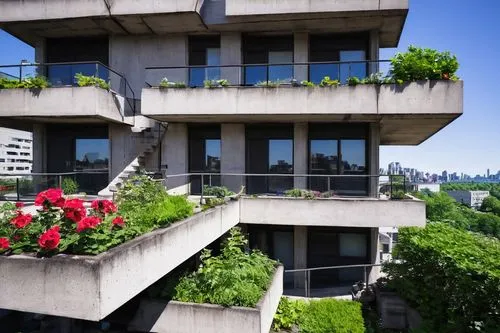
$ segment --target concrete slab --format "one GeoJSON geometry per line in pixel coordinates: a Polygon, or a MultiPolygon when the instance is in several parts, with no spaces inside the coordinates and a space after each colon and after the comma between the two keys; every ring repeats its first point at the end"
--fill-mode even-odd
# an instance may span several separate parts
{"type": "Polygon", "coordinates": [[[278,266],[268,290],[263,296],[255,308],[235,307],[226,307],[210,304],[202,304],[178,302],[174,301],[168,302],[143,300],[137,313],[129,326],[130,331],[165,333],[232,333],[236,332],[243,333],[266,333],[270,332],[271,325],[283,292],[283,266],[278,266]]]}
{"type": "Polygon", "coordinates": [[[212,209],[176,223],[166,228],[157,230],[137,238],[97,256],[69,256],[63,255],[42,259],[24,255],[5,257],[0,256],[0,308],[94,321],[99,321],[105,317],[193,255],[221,236],[239,222],[239,202],[231,202],[226,205],[212,209]]]}

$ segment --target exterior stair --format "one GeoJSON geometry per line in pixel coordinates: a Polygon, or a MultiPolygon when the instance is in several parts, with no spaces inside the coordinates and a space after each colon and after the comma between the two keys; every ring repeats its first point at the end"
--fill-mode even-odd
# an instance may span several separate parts
{"type": "Polygon", "coordinates": [[[158,145],[158,140],[162,141],[167,130],[162,126],[159,127],[151,128],[141,128],[139,129],[135,127],[132,128],[132,135],[136,136],[136,145],[139,152],[134,160],[129,164],[109,183],[107,187],[100,191],[99,190],[98,196],[103,199],[113,199],[114,195],[126,180],[135,175],[139,174],[141,170],[147,169],[146,162],[155,151],[158,145]]]}

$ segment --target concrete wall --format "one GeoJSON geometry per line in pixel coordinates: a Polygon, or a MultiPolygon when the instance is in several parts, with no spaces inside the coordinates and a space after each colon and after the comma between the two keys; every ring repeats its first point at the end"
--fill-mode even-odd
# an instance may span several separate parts
{"type": "MultiPolygon", "coordinates": [[[[308,123],[294,123],[294,144],[293,165],[295,174],[308,174],[309,149],[308,146],[309,142],[308,137],[308,123]]],[[[296,177],[294,179],[294,187],[301,189],[307,189],[308,178],[304,177],[302,178],[296,177]]]]}
{"type": "Polygon", "coordinates": [[[4,89],[0,90],[0,105],[8,105],[9,107],[0,109],[0,117],[78,117],[81,122],[89,121],[104,120],[110,122],[125,122],[132,124],[133,120],[122,117],[123,113],[123,106],[114,94],[103,89],[92,87],[75,87],[65,88],[46,88],[38,90],[22,89],[4,89]]]}
{"type": "Polygon", "coordinates": [[[255,308],[233,307],[223,307],[219,305],[188,303],[173,301],[169,303],[158,301],[143,300],[138,311],[129,326],[129,330],[145,332],[170,333],[269,333],[273,318],[283,291],[283,267],[279,266],[268,289],[255,308]]]}
{"type": "MultiPolygon", "coordinates": [[[[308,238],[308,231],[306,226],[300,226],[296,225],[294,228],[294,269],[299,269],[308,268],[307,264],[308,238]]],[[[300,273],[293,274],[294,280],[294,288],[305,288],[305,278],[304,274],[300,273]]]]}
{"type": "MultiPolygon", "coordinates": [[[[370,264],[380,264],[380,245],[379,228],[370,228],[370,246],[371,244],[370,253],[370,264]]],[[[368,278],[368,283],[375,283],[380,276],[381,267],[373,267],[368,271],[370,272],[368,278]]]]}
{"type": "Polygon", "coordinates": [[[335,226],[358,227],[407,226],[425,226],[426,221],[425,210],[425,202],[418,200],[407,200],[403,201],[387,200],[379,200],[367,198],[343,198],[310,200],[289,198],[253,198],[245,197],[240,200],[240,222],[250,224],[288,225],[307,226],[335,226]]]}
{"type": "Polygon", "coordinates": [[[226,205],[204,212],[168,227],[146,234],[97,256],[58,256],[48,259],[38,259],[33,257],[21,256],[0,257],[0,308],[30,312],[95,321],[101,320],[143,290],[193,255],[221,236],[238,223],[239,202],[232,202],[226,205]]]}
{"type": "MultiPolygon", "coordinates": [[[[188,171],[188,131],[187,124],[183,123],[169,123],[167,131],[162,143],[162,166],[167,166],[167,175],[171,175],[186,174],[188,171]]],[[[175,188],[184,185],[188,183],[188,177],[175,177],[167,180],[167,188],[175,188]]]]}
{"type": "MultiPolygon", "coordinates": [[[[368,153],[368,173],[371,175],[379,175],[380,171],[379,161],[380,141],[380,127],[379,123],[371,123],[369,128],[368,153]]],[[[369,177],[369,195],[372,197],[378,197],[379,188],[378,187],[379,182],[379,178],[373,177],[369,177]]]]}
{"type": "MultiPolygon", "coordinates": [[[[221,33],[220,39],[221,45],[221,64],[228,65],[238,65],[242,63],[242,42],[241,33],[237,32],[228,32],[226,33],[221,33]]],[[[237,85],[242,82],[242,71],[240,67],[225,67],[221,69],[221,73],[220,77],[229,81],[230,84],[237,85]]]]}
{"type": "Polygon", "coordinates": [[[131,163],[137,156],[139,152],[139,142],[138,135],[133,133],[129,126],[111,123],[108,127],[108,130],[110,142],[111,157],[110,179],[113,179],[121,173],[125,167],[131,163]]]}
{"type": "Polygon", "coordinates": [[[229,16],[255,15],[301,13],[341,12],[352,11],[372,11],[392,9],[408,9],[408,0],[399,1],[391,0],[324,0],[294,0],[296,1],[286,0],[265,1],[257,0],[226,0],[226,15],[229,16]]]}
{"type": "MultiPolygon", "coordinates": [[[[245,149],[246,145],[245,136],[245,124],[233,124],[223,123],[221,126],[221,173],[230,173],[245,174],[245,164],[246,158],[245,149]]],[[[241,187],[245,185],[245,179],[241,176],[223,176],[222,183],[231,190],[237,193],[240,191],[241,187]]]]}
{"type": "Polygon", "coordinates": [[[47,141],[46,124],[33,124],[33,162],[32,171],[35,173],[43,173],[47,172],[47,141]]]}

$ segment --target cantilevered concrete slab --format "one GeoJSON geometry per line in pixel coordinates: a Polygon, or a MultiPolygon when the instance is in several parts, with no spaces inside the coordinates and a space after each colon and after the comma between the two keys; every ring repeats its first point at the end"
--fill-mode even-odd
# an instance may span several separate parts
{"type": "Polygon", "coordinates": [[[65,122],[91,123],[98,122],[113,122],[133,125],[133,117],[126,117],[124,112],[125,106],[123,97],[112,92],[96,87],[62,87],[60,88],[28,89],[0,89],[0,119],[25,120],[30,120],[38,122],[50,123],[65,122]]]}
{"type": "Polygon", "coordinates": [[[177,122],[236,122],[243,123],[273,121],[282,122],[379,122],[381,126],[381,145],[417,145],[424,141],[463,113],[463,82],[441,81],[423,81],[399,85],[359,85],[355,87],[346,86],[327,88],[286,87],[270,88],[246,87],[236,87],[213,89],[198,88],[172,89],[147,88],[142,91],[142,113],[160,121],[177,122]]]}

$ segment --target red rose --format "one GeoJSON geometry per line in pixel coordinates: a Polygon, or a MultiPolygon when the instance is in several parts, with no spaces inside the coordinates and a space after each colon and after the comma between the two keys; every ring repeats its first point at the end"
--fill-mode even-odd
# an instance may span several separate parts
{"type": "Polygon", "coordinates": [[[23,228],[32,222],[32,215],[30,214],[22,215],[24,214],[20,211],[18,211],[16,216],[15,217],[11,219],[11,224],[13,224],[17,229],[23,228]]]}
{"type": "Polygon", "coordinates": [[[117,211],[117,208],[114,204],[114,203],[108,200],[94,200],[91,205],[91,208],[95,210],[97,212],[101,214],[106,214],[113,213],[117,211]]]}
{"type": "Polygon", "coordinates": [[[58,247],[60,240],[61,237],[59,233],[60,228],[56,225],[51,228],[45,232],[41,235],[38,241],[39,246],[43,249],[50,250],[56,249],[58,247]]]}
{"type": "Polygon", "coordinates": [[[15,206],[17,207],[15,208],[22,208],[26,205],[22,202],[16,202],[15,206]]]}
{"type": "Polygon", "coordinates": [[[9,239],[4,237],[0,238],[0,249],[6,250],[9,249],[10,245],[9,239]]]}
{"type": "Polygon", "coordinates": [[[76,232],[79,233],[87,229],[93,229],[103,221],[98,217],[93,216],[89,216],[80,220],[77,224],[76,232]]]}
{"type": "Polygon", "coordinates": [[[85,217],[86,217],[86,210],[83,204],[83,201],[79,199],[70,199],[65,201],[63,208],[64,213],[66,218],[67,218],[75,222],[78,222],[85,217]]]}
{"type": "Polygon", "coordinates": [[[124,217],[119,216],[115,217],[112,221],[112,224],[115,225],[122,227],[126,226],[125,225],[125,222],[123,218],[124,217]]]}
{"type": "Polygon", "coordinates": [[[62,196],[63,193],[61,189],[50,189],[45,191],[38,193],[35,200],[35,205],[44,207],[44,209],[47,209],[52,206],[63,208],[65,200],[62,196]]]}

